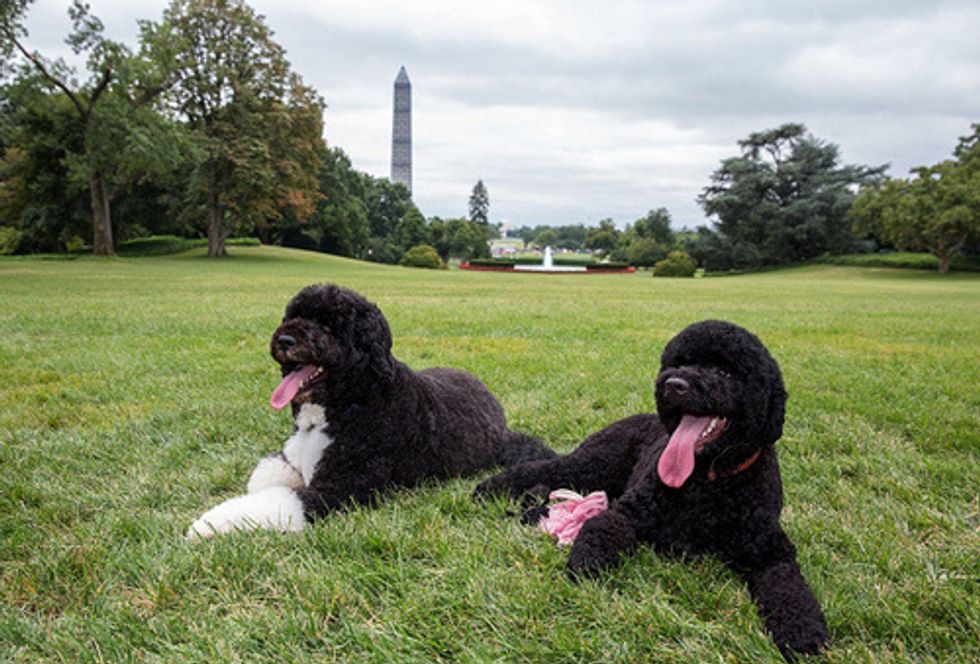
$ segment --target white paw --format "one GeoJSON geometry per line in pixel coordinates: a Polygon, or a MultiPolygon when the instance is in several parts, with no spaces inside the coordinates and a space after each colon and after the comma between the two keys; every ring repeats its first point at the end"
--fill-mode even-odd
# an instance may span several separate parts
{"type": "Polygon", "coordinates": [[[267,488],[276,486],[293,488],[295,489],[304,486],[303,478],[297,470],[280,454],[275,454],[261,459],[253,471],[247,485],[247,493],[252,494],[267,488]]]}
{"type": "Polygon", "coordinates": [[[231,498],[208,511],[193,523],[186,532],[186,539],[191,540],[202,538],[206,539],[217,535],[239,530],[250,530],[260,528],[282,531],[301,531],[306,525],[302,501],[292,489],[280,486],[274,486],[252,493],[231,498]]]}

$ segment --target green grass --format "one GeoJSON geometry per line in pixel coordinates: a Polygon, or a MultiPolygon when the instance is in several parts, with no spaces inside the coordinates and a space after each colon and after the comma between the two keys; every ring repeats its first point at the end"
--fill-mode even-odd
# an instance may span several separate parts
{"type": "Polygon", "coordinates": [[[511,423],[566,451],[610,421],[651,408],[653,380],[664,343],[687,323],[709,317],[730,319],[759,333],[781,364],[791,397],[780,452],[786,493],[785,526],[799,548],[801,565],[827,615],[834,641],[823,662],[967,662],[980,660],[980,276],[824,265],[711,280],[652,279],[645,274],[573,277],[421,270],[373,265],[283,249],[248,246],[217,262],[195,252],[159,258],[56,261],[0,260],[0,662],[543,661],[778,662],[780,657],[764,633],[743,584],[715,560],[681,563],[642,551],[601,581],[571,585],[562,576],[567,550],[505,517],[506,504],[477,505],[469,500],[472,478],[397,493],[381,507],[336,514],[301,534],[245,533],[191,545],[181,535],[203,510],[241,491],[256,459],[279,448],[290,429],[289,417],[266,406],[278,376],[266,347],[288,297],[308,283],[336,280],[379,303],[395,331],[395,354],[415,368],[449,364],[478,374],[503,401],[511,423]]]}

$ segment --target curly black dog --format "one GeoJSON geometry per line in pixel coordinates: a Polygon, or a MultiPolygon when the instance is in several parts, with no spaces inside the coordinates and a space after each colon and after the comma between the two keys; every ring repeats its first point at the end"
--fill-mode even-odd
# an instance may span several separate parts
{"type": "Polygon", "coordinates": [[[421,481],[469,474],[482,469],[556,456],[538,440],[508,429],[501,405],[479,380],[469,374],[444,367],[414,372],[391,355],[392,332],[380,310],[355,292],[330,284],[310,286],[300,291],[287,306],[284,319],[271,340],[271,355],[281,365],[284,378],[269,402],[278,409],[291,404],[295,427],[282,452],[262,459],[252,473],[246,494],[228,500],[202,515],[188,530],[189,539],[254,527],[283,530],[300,530],[310,521],[351,503],[368,504],[385,488],[414,486],[421,481]]]}
{"type": "MultiPolygon", "coordinates": [[[[743,578],[776,645],[787,660],[795,653],[815,653],[827,642],[828,634],[821,608],[798,568],[795,548],[779,524],[783,493],[774,443],[781,437],[787,396],[778,365],[759,339],[743,328],[723,321],[705,321],[689,326],[669,342],[663,352],[656,387],[657,414],[642,414],[623,419],[592,435],[568,455],[515,466],[477,486],[476,495],[503,493],[527,500],[543,499],[553,488],[568,487],[583,493],[604,489],[611,502],[608,510],[586,521],[573,544],[567,566],[572,577],[591,576],[618,563],[622,554],[645,542],[660,552],[684,556],[715,555],[743,578]]],[[[536,521],[548,508],[530,509],[524,517],[536,521]]]]}

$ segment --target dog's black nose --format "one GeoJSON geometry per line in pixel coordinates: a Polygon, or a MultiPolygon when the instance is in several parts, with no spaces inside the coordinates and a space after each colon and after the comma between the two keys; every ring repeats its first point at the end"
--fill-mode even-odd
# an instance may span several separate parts
{"type": "Polygon", "coordinates": [[[286,334],[282,334],[277,337],[277,344],[281,350],[285,350],[292,347],[296,345],[297,341],[294,337],[286,334]]]}
{"type": "Polygon", "coordinates": [[[675,376],[667,379],[664,384],[665,390],[668,394],[675,396],[680,396],[686,394],[690,388],[690,384],[685,379],[675,376]]]}

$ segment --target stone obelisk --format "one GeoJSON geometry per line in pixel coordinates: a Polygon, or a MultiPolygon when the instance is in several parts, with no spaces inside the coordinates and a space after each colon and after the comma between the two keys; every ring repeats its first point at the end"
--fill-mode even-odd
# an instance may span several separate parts
{"type": "Polygon", "coordinates": [[[404,66],[402,66],[395,80],[394,86],[393,125],[392,140],[391,181],[404,184],[411,193],[412,187],[412,151],[411,128],[411,84],[404,66]]]}

